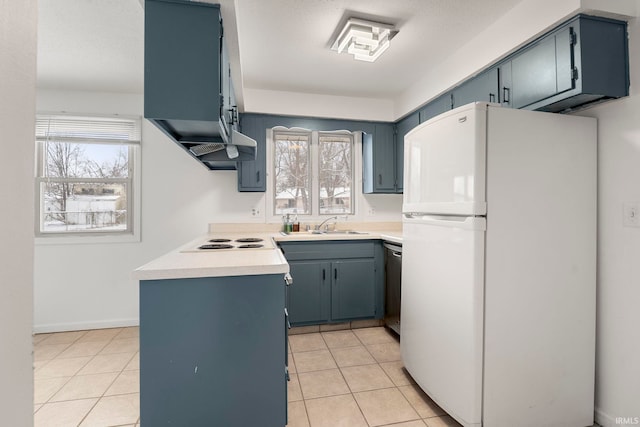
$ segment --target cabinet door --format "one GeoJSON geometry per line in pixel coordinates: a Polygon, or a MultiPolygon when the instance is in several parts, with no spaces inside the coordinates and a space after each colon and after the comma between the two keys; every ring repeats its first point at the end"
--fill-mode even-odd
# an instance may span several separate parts
{"type": "Polygon", "coordinates": [[[231,114],[230,120],[232,129],[238,131],[239,125],[239,117],[237,103],[235,95],[235,89],[234,91],[233,81],[231,77],[231,70],[229,64],[229,99],[230,99],[229,103],[231,114]]]}
{"type": "Polygon", "coordinates": [[[335,261],[331,263],[332,286],[331,299],[331,319],[334,321],[345,319],[370,318],[376,316],[376,300],[375,296],[376,292],[375,279],[375,262],[372,257],[371,259],[356,259],[340,261],[335,261]]]}
{"type": "Polygon", "coordinates": [[[499,89],[500,87],[499,96],[499,101],[503,107],[512,107],[512,98],[511,94],[513,85],[512,84],[512,65],[510,60],[498,65],[499,73],[499,89]]]}
{"type": "Polygon", "coordinates": [[[218,5],[205,4],[193,2],[174,2],[147,0],[145,4],[144,97],[144,116],[148,118],[205,121],[217,121],[220,114],[220,85],[221,81],[220,68],[221,25],[218,5]]]}
{"type": "Polygon", "coordinates": [[[489,102],[498,102],[498,68],[492,68],[469,80],[453,90],[453,109],[469,103],[478,101],[489,102]]]}
{"type": "Polygon", "coordinates": [[[224,131],[229,137],[231,131],[230,126],[231,122],[230,89],[231,82],[230,81],[230,73],[228,52],[223,37],[221,47],[221,70],[220,74],[221,84],[220,82],[221,91],[220,95],[221,99],[220,120],[223,125],[224,131]]]}
{"type": "Polygon", "coordinates": [[[542,39],[529,48],[514,57],[511,61],[512,83],[512,108],[522,108],[562,92],[572,89],[575,81],[572,74],[573,66],[573,39],[570,28],[565,28],[558,32],[542,39]]]}
{"type": "Polygon", "coordinates": [[[393,126],[391,123],[376,123],[373,134],[369,134],[363,135],[363,193],[391,193],[395,192],[395,152],[393,126]]]}
{"type": "Polygon", "coordinates": [[[394,143],[393,126],[390,124],[375,124],[374,145],[374,187],[377,192],[391,192],[395,191],[395,160],[394,143]]]}
{"type": "Polygon", "coordinates": [[[221,77],[222,81],[221,85],[222,91],[221,95],[222,99],[222,105],[221,116],[227,135],[230,135],[232,129],[237,130],[238,124],[237,108],[233,83],[231,76],[231,71],[230,62],[226,45],[223,38],[222,52],[221,77]]]}
{"type": "Polygon", "coordinates": [[[256,140],[257,145],[256,150],[256,160],[252,161],[238,162],[238,192],[266,192],[266,130],[263,118],[259,116],[243,115],[242,119],[241,128],[242,133],[256,140]]]}
{"type": "Polygon", "coordinates": [[[314,261],[289,261],[290,273],[293,279],[293,283],[288,289],[288,301],[287,308],[291,325],[295,326],[299,325],[323,323],[327,322],[329,318],[330,289],[328,285],[330,278],[330,263],[314,261]]]}
{"type": "Polygon", "coordinates": [[[446,93],[437,98],[429,103],[419,110],[419,122],[422,123],[442,113],[451,109],[452,107],[451,93],[446,93]]]}
{"type": "Polygon", "coordinates": [[[395,143],[396,157],[396,193],[403,193],[403,182],[404,160],[404,136],[415,127],[419,125],[419,113],[415,112],[400,121],[396,126],[396,139],[395,143]]]}

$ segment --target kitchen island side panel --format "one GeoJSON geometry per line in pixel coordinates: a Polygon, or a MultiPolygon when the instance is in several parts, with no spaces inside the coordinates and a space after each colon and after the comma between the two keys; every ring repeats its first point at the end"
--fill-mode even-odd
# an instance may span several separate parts
{"type": "Polygon", "coordinates": [[[285,338],[284,317],[285,297],[283,275],[269,275],[140,281],[140,385],[141,421],[144,425],[239,426],[258,425],[268,427],[283,427],[286,423],[285,338]]]}

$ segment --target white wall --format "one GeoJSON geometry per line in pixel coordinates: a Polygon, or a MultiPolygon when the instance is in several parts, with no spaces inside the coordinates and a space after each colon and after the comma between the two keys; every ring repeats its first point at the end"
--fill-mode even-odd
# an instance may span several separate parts
{"type": "Polygon", "coordinates": [[[28,426],[33,424],[32,322],[33,258],[33,175],[35,124],[36,41],[37,1],[23,1],[17,2],[1,1],[0,6],[0,121],[2,154],[0,158],[0,239],[0,414],[2,426],[28,426]]]}
{"type": "Polygon", "coordinates": [[[596,382],[596,420],[605,427],[611,427],[622,424],[616,422],[616,417],[640,417],[640,290],[640,228],[624,227],[623,222],[623,204],[627,202],[640,202],[640,22],[637,18],[629,23],[631,96],[591,108],[578,114],[598,118],[598,264],[596,382]]]}
{"type": "MultiPolygon", "coordinates": [[[[138,324],[138,285],[130,276],[133,269],[206,232],[208,223],[218,220],[216,212],[223,201],[226,206],[236,206],[229,202],[230,188],[235,189],[235,172],[211,172],[200,165],[147,121],[143,119],[142,156],[142,217],[141,242],[100,244],[90,243],[64,244],[37,244],[35,249],[34,330],[40,332],[138,324]]],[[[38,111],[105,114],[143,115],[142,95],[103,93],[38,91],[38,111]]]]}
{"type": "Polygon", "coordinates": [[[394,102],[386,99],[354,97],[319,94],[302,93],[244,88],[242,92],[244,97],[244,111],[250,112],[297,116],[301,115],[313,117],[338,118],[373,121],[394,121],[394,102]]]}

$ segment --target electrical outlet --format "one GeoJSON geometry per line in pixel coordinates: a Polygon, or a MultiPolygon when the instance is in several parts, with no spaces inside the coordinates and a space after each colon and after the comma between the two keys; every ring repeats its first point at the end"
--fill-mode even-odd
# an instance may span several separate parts
{"type": "Polygon", "coordinates": [[[260,214],[260,213],[259,209],[253,208],[251,212],[251,215],[255,217],[255,216],[259,216],[260,214]]]}
{"type": "Polygon", "coordinates": [[[628,202],[623,204],[623,225],[627,227],[640,227],[640,203],[628,202]]]}
{"type": "Polygon", "coordinates": [[[375,207],[370,207],[368,212],[369,216],[374,216],[376,212],[375,207]]]}

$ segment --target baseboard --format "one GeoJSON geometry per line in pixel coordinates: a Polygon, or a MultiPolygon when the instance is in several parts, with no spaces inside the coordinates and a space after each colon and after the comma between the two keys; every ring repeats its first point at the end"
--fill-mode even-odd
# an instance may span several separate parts
{"type": "Polygon", "coordinates": [[[139,326],[139,318],[134,318],[132,319],[118,319],[106,321],[83,322],[50,324],[34,325],[33,330],[33,334],[71,331],[95,329],[101,329],[121,327],[139,326]]]}
{"type": "Polygon", "coordinates": [[[609,415],[598,408],[595,408],[595,420],[598,425],[602,427],[619,427],[620,425],[615,423],[615,417],[609,415]]]}

